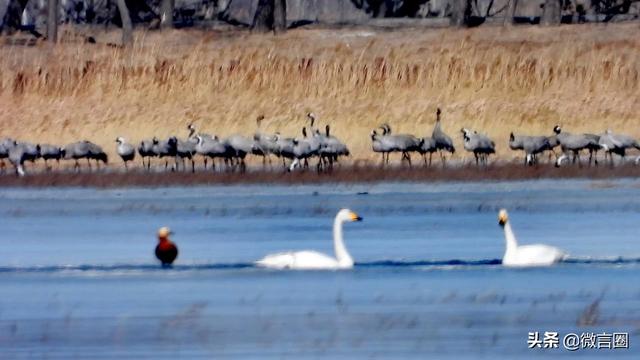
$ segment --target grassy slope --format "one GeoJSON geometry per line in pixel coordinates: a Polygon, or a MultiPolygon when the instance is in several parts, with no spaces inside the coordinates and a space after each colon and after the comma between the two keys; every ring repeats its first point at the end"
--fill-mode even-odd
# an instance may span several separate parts
{"type": "MultiPolygon", "coordinates": [[[[421,136],[430,135],[437,105],[443,107],[444,128],[462,148],[459,129],[463,126],[487,133],[496,139],[499,155],[509,159],[514,156],[505,145],[509,132],[537,134],[550,133],[554,123],[562,123],[567,131],[599,133],[608,128],[640,137],[640,41],[637,24],[564,26],[559,28],[519,27],[508,29],[493,27],[464,30],[434,29],[402,30],[380,32],[367,29],[330,30],[301,28],[280,36],[190,31],[174,31],[167,33],[137,33],[135,48],[128,52],[105,46],[66,42],[52,50],[45,46],[27,47],[0,45],[0,135],[40,142],[64,143],[87,138],[114,152],[114,137],[123,136],[134,142],[154,136],[186,135],[186,125],[193,121],[201,131],[225,136],[233,133],[254,134],[256,115],[266,115],[262,131],[298,135],[307,111],[317,112],[321,124],[331,123],[335,134],[348,143],[356,159],[371,159],[368,132],[383,121],[391,124],[395,132],[409,132],[421,136]]],[[[96,34],[99,40],[117,37],[117,32],[96,34]]]]}

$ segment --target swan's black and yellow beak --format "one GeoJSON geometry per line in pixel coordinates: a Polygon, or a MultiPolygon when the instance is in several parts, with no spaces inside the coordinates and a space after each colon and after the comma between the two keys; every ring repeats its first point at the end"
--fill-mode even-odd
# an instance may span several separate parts
{"type": "Polygon", "coordinates": [[[358,221],[362,221],[363,219],[363,218],[359,216],[355,213],[351,213],[350,218],[351,216],[351,220],[355,222],[358,221]]]}
{"type": "Polygon", "coordinates": [[[508,216],[505,210],[501,210],[498,217],[499,223],[500,226],[504,226],[508,220],[508,216]]]}

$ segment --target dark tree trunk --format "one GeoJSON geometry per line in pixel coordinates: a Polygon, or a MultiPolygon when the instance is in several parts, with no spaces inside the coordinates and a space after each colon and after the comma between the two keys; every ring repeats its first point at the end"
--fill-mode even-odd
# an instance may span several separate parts
{"type": "Polygon", "coordinates": [[[266,32],[270,31],[273,27],[274,19],[274,0],[259,0],[256,11],[254,17],[252,27],[252,31],[261,32],[266,32]]]}
{"type": "Polygon", "coordinates": [[[559,25],[561,22],[561,7],[560,0],[545,0],[544,5],[543,11],[541,19],[541,24],[545,26],[550,26],[559,25]]]}
{"type": "Polygon", "coordinates": [[[273,31],[277,32],[286,30],[286,0],[259,0],[252,24],[252,30],[258,32],[264,32],[273,31]]]}
{"type": "Polygon", "coordinates": [[[452,9],[451,10],[450,25],[455,27],[459,27],[464,26],[467,22],[470,16],[471,8],[470,0],[452,0],[451,5],[452,9]]]}
{"type": "Polygon", "coordinates": [[[274,0],[274,22],[273,26],[275,32],[282,32],[286,31],[287,26],[286,21],[286,0],[274,0]]]}
{"type": "Polygon", "coordinates": [[[509,26],[513,24],[514,22],[516,10],[517,8],[518,0],[507,0],[509,1],[508,5],[506,9],[506,12],[503,23],[504,25],[509,26]]]}
{"type": "Polygon", "coordinates": [[[24,10],[29,0],[10,0],[8,7],[1,25],[0,26],[0,32],[11,32],[17,30],[21,28],[21,17],[24,10]]]}
{"type": "Polygon", "coordinates": [[[174,4],[174,0],[162,0],[161,7],[161,23],[160,21],[161,28],[173,28],[173,20],[174,4]]]}
{"type": "Polygon", "coordinates": [[[48,0],[47,28],[47,39],[49,42],[56,43],[57,41],[58,18],[59,10],[59,4],[58,0],[48,0]]]}
{"type": "Polygon", "coordinates": [[[122,46],[130,46],[133,42],[133,31],[131,18],[125,0],[117,0],[117,5],[121,20],[122,26],[122,46]]]}

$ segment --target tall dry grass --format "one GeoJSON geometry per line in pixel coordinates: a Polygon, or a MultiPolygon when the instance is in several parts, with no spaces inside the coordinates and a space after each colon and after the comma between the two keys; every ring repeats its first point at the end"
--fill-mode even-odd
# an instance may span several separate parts
{"type": "MultiPolygon", "coordinates": [[[[356,158],[371,158],[368,132],[382,122],[390,123],[396,132],[408,132],[423,136],[431,133],[437,105],[443,108],[444,128],[462,148],[459,129],[464,126],[484,132],[497,139],[499,155],[512,156],[505,145],[509,133],[549,134],[555,123],[562,123],[567,131],[600,133],[607,128],[640,136],[640,41],[637,24],[599,26],[585,25],[547,29],[538,27],[484,28],[470,30],[412,29],[380,32],[368,29],[299,29],[282,36],[252,35],[245,32],[174,31],[167,33],[137,33],[135,46],[130,50],[66,41],[52,49],[45,44],[34,47],[0,46],[0,135],[40,142],[63,143],[88,138],[113,151],[115,136],[124,136],[133,141],[153,136],[186,135],[186,123],[194,122],[202,131],[224,136],[234,133],[254,134],[256,116],[264,113],[263,131],[297,135],[305,122],[304,113],[316,111],[322,124],[330,122],[336,135],[347,141],[356,158]]],[[[118,32],[94,34],[99,41],[117,37],[118,32]]]]}

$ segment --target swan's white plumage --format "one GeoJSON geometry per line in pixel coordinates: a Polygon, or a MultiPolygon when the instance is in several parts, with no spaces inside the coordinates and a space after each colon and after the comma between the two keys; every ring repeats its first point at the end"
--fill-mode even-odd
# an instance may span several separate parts
{"type": "Polygon", "coordinates": [[[293,269],[308,270],[331,269],[336,269],[340,268],[337,260],[325,254],[314,251],[299,251],[295,252],[286,252],[269,255],[262,259],[256,262],[256,265],[269,268],[278,269],[293,269]]]}
{"type": "Polygon", "coordinates": [[[503,258],[503,265],[516,267],[521,266],[549,266],[562,260],[566,257],[566,253],[556,247],[540,244],[530,245],[518,246],[515,252],[509,253],[505,252],[505,256],[503,258]]]}
{"type": "Polygon", "coordinates": [[[499,214],[499,224],[503,227],[505,235],[506,247],[502,262],[503,266],[519,267],[550,266],[566,258],[567,254],[561,250],[555,247],[541,244],[527,245],[519,246],[508,219],[507,211],[502,209],[499,214]]]}
{"type": "Polygon", "coordinates": [[[278,253],[269,255],[260,260],[256,261],[257,266],[274,269],[311,270],[325,270],[348,269],[352,268],[354,263],[344,244],[342,233],[342,224],[346,221],[359,221],[362,219],[350,210],[346,209],[341,209],[335,217],[333,228],[333,240],[334,244],[335,258],[315,251],[297,251],[278,253]]]}

